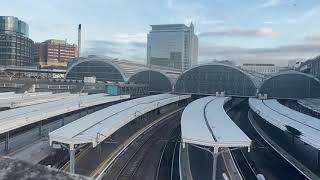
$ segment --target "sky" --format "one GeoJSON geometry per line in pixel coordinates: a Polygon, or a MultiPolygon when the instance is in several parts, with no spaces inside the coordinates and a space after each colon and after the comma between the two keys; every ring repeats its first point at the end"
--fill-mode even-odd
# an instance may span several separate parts
{"type": "Polygon", "coordinates": [[[273,63],[286,66],[289,60],[303,60],[320,55],[320,0],[314,0],[181,0],[31,0],[25,1],[17,0],[1,1],[0,15],[9,16],[15,16],[29,24],[29,37],[36,42],[41,42],[48,39],[67,39],[69,43],[77,43],[77,25],[82,23],[82,56],[94,54],[146,63],[146,48],[147,34],[151,29],[150,25],[157,24],[182,23],[189,25],[191,21],[195,26],[195,31],[199,38],[199,62],[203,63],[215,60],[233,60],[236,64],[249,63],[273,63]]]}

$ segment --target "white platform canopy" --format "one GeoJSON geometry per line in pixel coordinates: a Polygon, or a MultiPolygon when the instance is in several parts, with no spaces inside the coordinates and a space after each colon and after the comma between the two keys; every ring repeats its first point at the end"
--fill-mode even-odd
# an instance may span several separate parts
{"type": "Polygon", "coordinates": [[[67,113],[78,110],[97,105],[129,98],[131,97],[129,95],[117,96],[108,96],[105,94],[96,94],[92,95],[82,95],[50,102],[39,104],[27,106],[19,108],[2,111],[0,113],[0,134],[2,134],[18,128],[44,120],[49,118],[67,113]]]}
{"type": "Polygon", "coordinates": [[[53,101],[61,100],[66,98],[73,97],[77,96],[77,94],[63,93],[52,94],[52,93],[40,94],[35,95],[25,94],[26,95],[20,94],[12,94],[12,96],[10,96],[10,94],[7,96],[1,96],[1,93],[0,96],[0,107],[7,107],[14,108],[32,105],[44,103],[48,102],[53,101]]]}
{"type": "Polygon", "coordinates": [[[287,131],[287,126],[290,126],[298,130],[302,133],[300,139],[304,142],[314,147],[315,148],[320,150],[320,119],[315,118],[291,109],[281,104],[275,99],[265,100],[261,100],[254,98],[249,98],[249,104],[252,110],[258,114],[261,117],[273,125],[284,131],[287,131]]]}
{"type": "Polygon", "coordinates": [[[50,145],[53,142],[62,143],[70,145],[71,150],[75,144],[92,143],[93,148],[94,147],[101,142],[107,138],[119,129],[133,120],[142,115],[148,112],[156,109],[162,106],[185,99],[189,98],[191,97],[188,95],[159,94],[161,95],[156,95],[144,97],[127,101],[111,106],[88,115],[81,118],[54,131],[49,134],[50,140],[50,145]]]}
{"type": "Polygon", "coordinates": [[[183,112],[181,120],[181,136],[184,148],[186,143],[190,144],[199,148],[207,151],[211,153],[213,157],[213,166],[212,179],[215,179],[217,172],[217,164],[220,148],[247,147],[250,149],[251,141],[247,136],[230,118],[226,113],[224,109],[224,104],[232,98],[220,97],[209,96],[197,100],[191,103],[187,106],[183,112]],[[213,152],[209,149],[213,147],[213,152]],[[207,148],[201,147],[203,146],[207,148]]]}
{"type": "Polygon", "coordinates": [[[30,98],[38,96],[43,96],[48,95],[53,93],[51,92],[43,92],[27,93],[18,93],[10,92],[6,92],[4,93],[0,93],[0,98],[1,100],[8,99],[15,99],[30,98]]]}
{"type": "Polygon", "coordinates": [[[223,107],[224,105],[231,98],[223,97],[218,97],[210,96],[203,98],[199,99],[191,103],[187,106],[183,112],[181,122],[181,134],[183,143],[189,143],[203,146],[216,147],[250,147],[251,141],[247,136],[230,118],[226,113],[223,107]]]}
{"type": "Polygon", "coordinates": [[[306,108],[307,108],[315,112],[320,113],[320,99],[316,99],[309,98],[305,99],[298,100],[298,103],[306,108]]]}
{"type": "Polygon", "coordinates": [[[1,92],[0,95],[0,97],[5,96],[10,96],[16,93],[14,92],[1,92]]]}

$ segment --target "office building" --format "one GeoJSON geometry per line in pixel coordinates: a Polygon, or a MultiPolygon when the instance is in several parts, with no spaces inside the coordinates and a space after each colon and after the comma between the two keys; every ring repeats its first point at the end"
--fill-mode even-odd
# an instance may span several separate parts
{"type": "Polygon", "coordinates": [[[22,21],[15,17],[11,16],[0,16],[0,66],[28,66],[33,65],[33,59],[32,52],[33,42],[29,37],[29,31],[28,24],[22,21]]]}
{"type": "Polygon", "coordinates": [[[248,71],[250,71],[254,72],[268,75],[272,74],[277,73],[279,72],[280,68],[274,64],[255,63],[244,63],[241,67],[241,69],[248,71]]]}
{"type": "Polygon", "coordinates": [[[318,78],[319,80],[320,78],[320,56],[318,56],[312,59],[310,59],[301,64],[299,68],[300,71],[303,72],[310,74],[318,78]]]}
{"type": "Polygon", "coordinates": [[[151,25],[152,29],[148,34],[147,45],[147,65],[156,65],[166,67],[174,68],[183,71],[188,69],[192,66],[197,65],[198,53],[198,39],[194,32],[194,27],[192,23],[189,27],[183,24],[178,24],[156,25],[151,25]]]}
{"type": "Polygon", "coordinates": [[[34,53],[35,61],[39,63],[42,67],[49,66],[67,66],[67,60],[74,58],[77,56],[77,45],[73,44],[68,44],[66,40],[58,40],[50,39],[52,40],[47,40],[41,43],[35,43],[34,48],[34,53]]]}

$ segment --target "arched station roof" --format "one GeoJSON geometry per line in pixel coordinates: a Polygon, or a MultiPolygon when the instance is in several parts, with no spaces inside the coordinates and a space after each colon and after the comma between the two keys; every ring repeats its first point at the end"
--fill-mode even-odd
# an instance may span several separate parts
{"type": "Polygon", "coordinates": [[[96,77],[96,80],[100,81],[104,81],[123,82],[127,79],[123,71],[116,65],[111,62],[111,59],[98,57],[89,57],[91,58],[86,58],[80,59],[75,62],[67,69],[66,78],[66,79],[83,80],[85,76],[86,77],[92,77],[92,76],[96,77]]]}
{"type": "Polygon", "coordinates": [[[225,92],[225,95],[230,96],[242,96],[246,97],[251,96],[255,96],[257,91],[258,82],[248,73],[236,67],[230,65],[215,63],[210,64],[205,64],[194,67],[184,72],[178,79],[175,85],[175,92],[180,93],[197,94],[212,95],[217,93],[215,92],[225,92]]]}
{"type": "Polygon", "coordinates": [[[259,93],[263,94],[267,94],[268,97],[273,98],[293,99],[308,98],[319,98],[320,96],[320,84],[319,80],[312,76],[307,74],[295,71],[287,71],[289,72],[285,72],[279,73],[270,77],[263,82],[259,89],[259,93]]]}
{"type": "Polygon", "coordinates": [[[149,87],[149,91],[158,92],[171,92],[172,90],[172,83],[169,77],[165,74],[159,71],[153,70],[147,69],[149,70],[142,70],[132,75],[128,80],[129,83],[143,84],[147,84],[149,87]]]}

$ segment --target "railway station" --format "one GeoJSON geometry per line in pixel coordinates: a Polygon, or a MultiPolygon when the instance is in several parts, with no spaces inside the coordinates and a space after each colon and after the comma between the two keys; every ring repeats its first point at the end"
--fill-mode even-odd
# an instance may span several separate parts
{"type": "Polygon", "coordinates": [[[18,161],[25,161],[32,164],[39,164],[93,179],[177,179],[181,180],[232,179],[251,179],[276,177],[280,179],[289,176],[292,180],[305,179],[317,179],[319,175],[318,163],[319,157],[317,130],[320,84],[317,78],[297,72],[283,72],[270,76],[261,76],[230,65],[215,63],[196,66],[181,73],[146,67],[131,70],[111,59],[91,56],[71,64],[65,73],[65,79],[40,79],[34,84],[20,80],[12,83],[23,84],[19,88],[2,88],[6,91],[0,94],[0,104],[1,154],[18,161]],[[203,164],[207,168],[199,168],[198,164],[203,164]],[[290,170],[290,175],[282,173],[290,170]],[[280,171],[272,172],[272,168],[280,171]],[[16,92],[7,91],[12,89],[16,92]]]}

